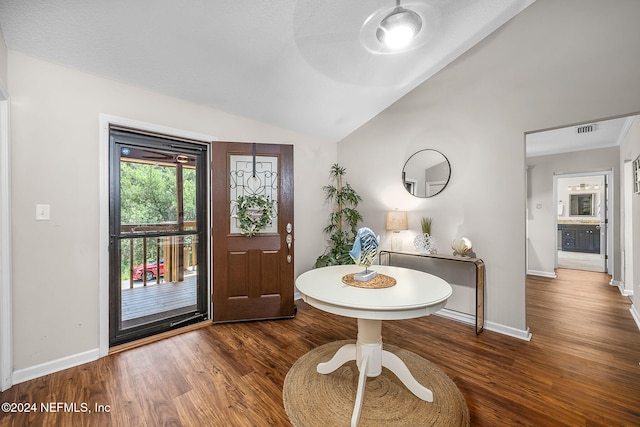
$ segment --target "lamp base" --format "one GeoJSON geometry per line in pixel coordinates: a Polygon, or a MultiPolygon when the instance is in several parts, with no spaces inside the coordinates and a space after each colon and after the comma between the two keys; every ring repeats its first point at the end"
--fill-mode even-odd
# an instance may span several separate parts
{"type": "Polygon", "coordinates": [[[391,239],[391,250],[397,251],[401,251],[402,249],[402,240],[400,237],[398,232],[393,232],[391,239]]]}
{"type": "Polygon", "coordinates": [[[371,280],[376,277],[378,273],[375,271],[373,271],[366,270],[359,273],[354,274],[354,280],[361,282],[367,282],[371,280]]]}

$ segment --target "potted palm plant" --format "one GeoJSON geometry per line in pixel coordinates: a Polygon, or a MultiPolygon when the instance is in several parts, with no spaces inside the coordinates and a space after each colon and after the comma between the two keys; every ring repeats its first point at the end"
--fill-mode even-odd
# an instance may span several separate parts
{"type": "Polygon", "coordinates": [[[330,175],[332,183],[323,187],[327,202],[333,204],[333,209],[329,219],[329,225],[322,231],[329,236],[329,246],[322,255],[318,257],[315,264],[316,268],[332,265],[353,264],[354,262],[348,252],[352,249],[357,231],[357,225],[362,220],[362,216],[356,208],[362,199],[357,193],[344,179],[347,169],[337,164],[331,166],[330,175]]]}

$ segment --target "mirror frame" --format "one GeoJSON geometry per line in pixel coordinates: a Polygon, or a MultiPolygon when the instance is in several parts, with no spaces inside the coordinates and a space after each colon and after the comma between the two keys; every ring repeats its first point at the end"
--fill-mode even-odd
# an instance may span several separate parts
{"type": "Polygon", "coordinates": [[[596,193],[579,193],[575,194],[570,194],[569,197],[570,202],[569,211],[569,216],[572,217],[596,216],[595,211],[596,193]],[[584,211],[588,204],[588,212],[584,211]]]}
{"type": "Polygon", "coordinates": [[[437,150],[433,149],[423,149],[416,152],[409,157],[404,164],[402,171],[402,182],[403,186],[408,193],[415,197],[420,198],[430,198],[435,196],[441,193],[445,189],[449,182],[451,177],[451,165],[447,157],[441,152],[437,150]],[[448,167],[448,174],[445,181],[437,181],[443,185],[437,191],[430,195],[426,195],[426,187],[425,189],[425,195],[423,196],[415,194],[415,186],[417,186],[417,181],[408,179],[406,177],[406,168],[410,161],[416,156],[426,151],[430,151],[436,153],[442,157],[446,163],[448,167]],[[410,187],[414,188],[413,192],[410,187]]]}

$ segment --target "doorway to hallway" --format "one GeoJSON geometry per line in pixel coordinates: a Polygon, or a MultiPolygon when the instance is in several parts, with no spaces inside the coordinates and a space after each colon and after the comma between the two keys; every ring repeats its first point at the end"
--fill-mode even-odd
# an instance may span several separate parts
{"type": "Polygon", "coordinates": [[[575,174],[559,174],[554,176],[554,192],[556,203],[556,221],[557,239],[556,246],[557,250],[555,267],[600,272],[609,272],[609,235],[608,231],[609,221],[609,184],[611,172],[607,172],[590,172],[575,174]]]}

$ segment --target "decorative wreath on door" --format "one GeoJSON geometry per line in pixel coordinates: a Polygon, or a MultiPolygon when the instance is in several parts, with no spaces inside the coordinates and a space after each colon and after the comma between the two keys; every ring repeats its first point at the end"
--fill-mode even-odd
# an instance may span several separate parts
{"type": "Polygon", "coordinates": [[[267,197],[260,195],[255,195],[251,196],[239,196],[236,201],[237,207],[237,212],[236,216],[241,233],[251,237],[266,228],[272,222],[274,209],[273,204],[267,197]]]}

